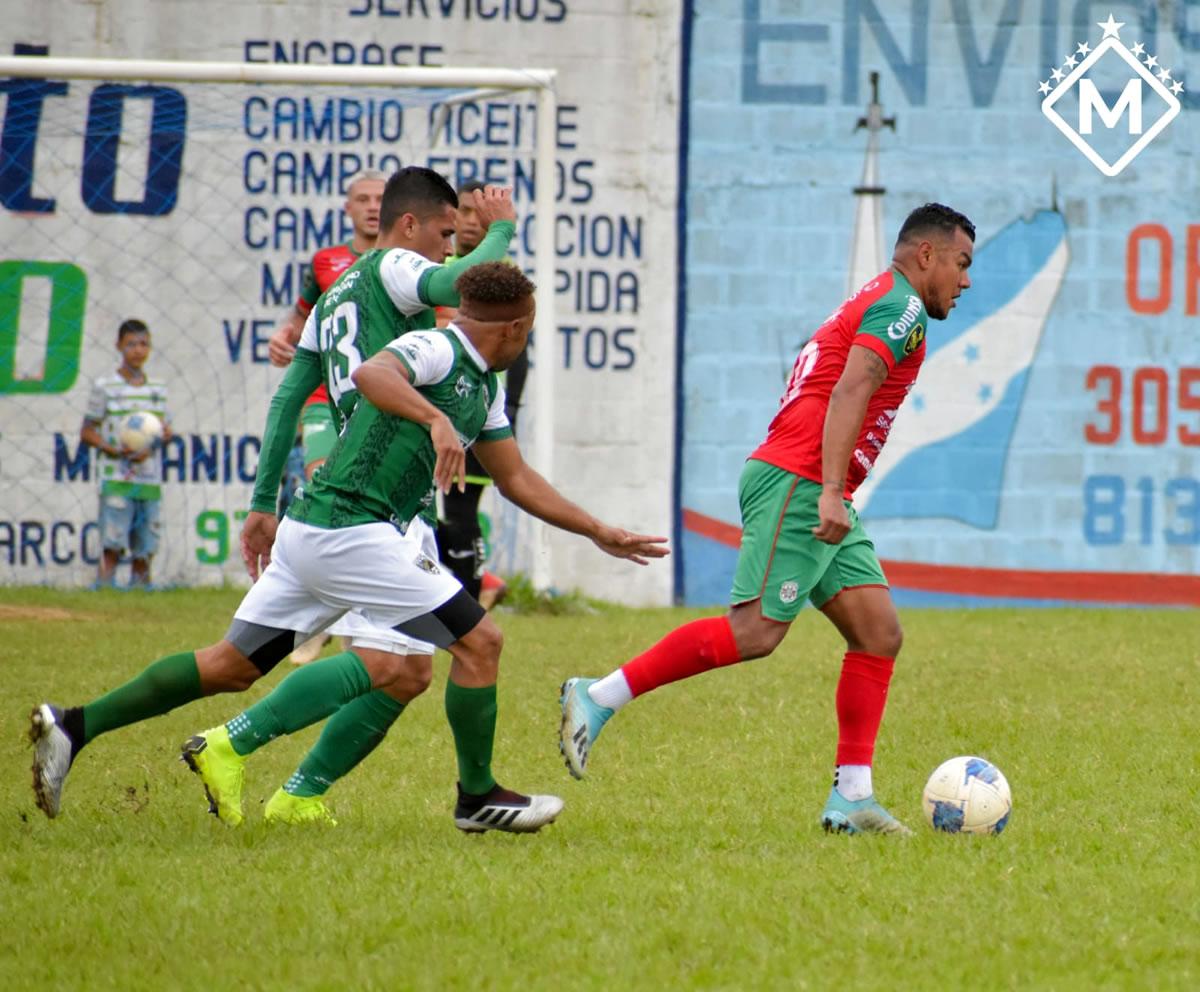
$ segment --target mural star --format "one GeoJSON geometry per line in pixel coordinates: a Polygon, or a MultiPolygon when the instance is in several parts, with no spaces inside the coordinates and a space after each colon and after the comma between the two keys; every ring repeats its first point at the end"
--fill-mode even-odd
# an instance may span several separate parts
{"type": "Polygon", "coordinates": [[[1065,74],[1061,72],[1057,67],[1051,73],[1051,77],[1053,81],[1057,83],[1063,79],[1065,74]]]}
{"type": "Polygon", "coordinates": [[[1038,87],[1039,91],[1042,95],[1046,95],[1049,93],[1051,88],[1049,83],[1045,81],[1040,82],[1038,87]]]}
{"type": "Polygon", "coordinates": [[[1169,69],[1163,68],[1157,74],[1158,79],[1164,83],[1171,78],[1171,72],[1169,69]]]}
{"type": "Polygon", "coordinates": [[[1170,87],[1173,94],[1178,95],[1183,92],[1184,88],[1182,84],[1177,81],[1170,87]]]}
{"type": "Polygon", "coordinates": [[[1083,55],[1087,55],[1091,50],[1090,46],[1086,43],[1080,43],[1077,49],[1076,54],[1083,55]]]}
{"type": "Polygon", "coordinates": [[[1097,22],[1097,25],[1104,29],[1104,33],[1103,38],[1115,37],[1119,39],[1119,29],[1125,25],[1125,22],[1117,22],[1116,23],[1110,11],[1107,22],[1097,22]]]}
{"type": "Polygon", "coordinates": [[[1144,63],[1149,69],[1153,70],[1158,65],[1158,61],[1156,57],[1152,55],[1148,55],[1144,61],[1144,63]]]}
{"type": "Polygon", "coordinates": [[[1139,42],[1134,45],[1130,50],[1134,55],[1139,57],[1144,54],[1144,45],[1139,42]]]}
{"type": "Polygon", "coordinates": [[[1067,68],[1073,68],[1077,65],[1078,61],[1074,56],[1070,56],[1065,59],[1064,64],[1067,68]]]}

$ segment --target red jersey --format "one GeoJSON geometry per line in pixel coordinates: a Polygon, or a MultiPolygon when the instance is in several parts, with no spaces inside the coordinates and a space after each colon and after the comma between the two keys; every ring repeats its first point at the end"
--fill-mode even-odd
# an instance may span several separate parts
{"type": "MultiPolygon", "coordinates": [[[[306,316],[310,312],[322,293],[330,287],[337,278],[361,257],[352,247],[352,241],[319,250],[314,254],[309,271],[306,275],[299,299],[296,304],[297,311],[306,316]]],[[[305,405],[329,402],[326,387],[322,383],[307,399],[305,405]]]]}
{"type": "Polygon", "coordinates": [[[823,482],[822,447],[825,420],[832,390],[842,375],[852,345],[868,347],[886,362],[890,373],[869,401],[864,421],[847,469],[845,499],[850,499],[873,465],[888,436],[900,406],[914,385],[925,354],[924,339],[929,318],[921,299],[903,275],[890,269],[863,286],[823,323],[797,357],[778,411],[770,425],[766,439],[750,456],[817,483],[823,482]]]}

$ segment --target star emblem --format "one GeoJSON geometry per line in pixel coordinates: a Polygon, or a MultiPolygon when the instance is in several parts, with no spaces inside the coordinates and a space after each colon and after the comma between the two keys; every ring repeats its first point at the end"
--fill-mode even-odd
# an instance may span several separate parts
{"type": "Polygon", "coordinates": [[[1178,81],[1174,83],[1170,88],[1173,94],[1178,95],[1183,92],[1184,88],[1182,84],[1178,81]]]}
{"type": "Polygon", "coordinates": [[[1051,72],[1051,77],[1053,81],[1057,83],[1063,79],[1065,74],[1060,71],[1060,70],[1056,68],[1051,72]]]}
{"type": "Polygon", "coordinates": [[[1148,55],[1144,61],[1145,66],[1152,70],[1158,65],[1158,61],[1156,57],[1152,55],[1148,55]]]}
{"type": "Polygon", "coordinates": [[[1038,87],[1039,91],[1043,96],[1049,93],[1051,88],[1049,82],[1044,81],[1040,82],[1038,87]]]}
{"type": "Polygon", "coordinates": [[[1097,25],[1104,29],[1104,33],[1103,38],[1114,37],[1119,39],[1119,29],[1125,25],[1125,22],[1115,22],[1111,11],[1106,22],[1097,22],[1097,25]]]}
{"type": "Polygon", "coordinates": [[[1164,83],[1171,78],[1171,72],[1169,69],[1163,68],[1157,74],[1158,79],[1164,83]]]}
{"type": "Polygon", "coordinates": [[[1077,48],[1076,54],[1081,55],[1087,55],[1091,50],[1090,46],[1086,42],[1078,44],[1080,45],[1077,48]]]}
{"type": "Polygon", "coordinates": [[[1130,50],[1134,55],[1139,57],[1144,54],[1144,45],[1139,42],[1134,45],[1130,50]]]}
{"type": "Polygon", "coordinates": [[[1068,56],[1064,62],[1064,65],[1068,68],[1073,68],[1077,65],[1078,61],[1074,56],[1068,56]]]}

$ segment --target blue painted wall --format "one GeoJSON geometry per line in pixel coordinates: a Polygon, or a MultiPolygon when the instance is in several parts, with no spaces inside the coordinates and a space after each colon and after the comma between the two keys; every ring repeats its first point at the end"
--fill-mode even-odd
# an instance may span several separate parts
{"type": "MultiPolygon", "coordinates": [[[[1200,183],[1195,105],[1200,101],[1200,2],[1089,3],[1084,0],[841,0],[831,3],[697,0],[690,47],[686,183],[686,334],[683,342],[682,581],[687,603],[725,603],[736,552],[729,529],[739,523],[735,486],[744,458],[764,434],[799,346],[845,296],[866,137],[853,129],[869,97],[868,72],[880,72],[880,99],[897,130],[881,132],[879,166],[887,247],[908,210],[930,199],[946,202],[970,215],[979,229],[973,285],[947,321],[931,325],[926,365],[873,478],[856,501],[896,584],[921,589],[900,599],[952,602],[954,593],[1021,601],[1195,602],[1200,561],[1200,183]],[[1181,113],[1118,176],[1105,176],[1043,116],[1038,85],[1100,45],[1111,9],[1123,44],[1181,85],[1181,113]]],[[[1111,106],[1133,72],[1112,52],[1088,73],[1111,106]]],[[[1131,141],[1126,117],[1110,130],[1097,119],[1091,141],[1113,159],[1131,141]]],[[[1168,106],[1143,84],[1144,129],[1168,106]]],[[[1075,89],[1058,109],[1078,121],[1075,89]]]]}

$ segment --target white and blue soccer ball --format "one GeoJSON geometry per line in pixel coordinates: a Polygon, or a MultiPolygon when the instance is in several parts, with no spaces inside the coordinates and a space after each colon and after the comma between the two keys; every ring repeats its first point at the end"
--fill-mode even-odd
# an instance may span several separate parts
{"type": "Polygon", "coordinates": [[[1011,793],[1007,780],[997,767],[985,759],[974,756],[959,756],[944,762],[930,776],[923,793],[923,806],[927,821],[936,830],[951,833],[1000,834],[1009,822],[1012,805],[1011,793]]]}
{"type": "Polygon", "coordinates": [[[164,429],[162,420],[152,412],[136,412],[126,416],[119,426],[117,439],[122,448],[128,449],[136,455],[161,443],[164,429]]]}

